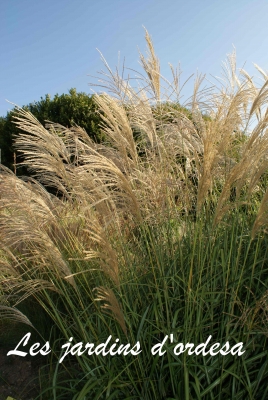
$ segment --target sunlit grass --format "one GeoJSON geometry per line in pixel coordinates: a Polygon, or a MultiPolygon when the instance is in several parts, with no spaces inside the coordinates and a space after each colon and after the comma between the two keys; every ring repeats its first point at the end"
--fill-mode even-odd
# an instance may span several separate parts
{"type": "Polygon", "coordinates": [[[174,83],[165,81],[167,93],[166,102],[160,102],[162,80],[150,37],[146,34],[150,58],[141,58],[146,75],[143,87],[138,92],[108,67],[109,81],[105,83],[114,96],[103,94],[96,97],[103,121],[106,144],[96,144],[78,127],[68,129],[52,123],[46,129],[26,110],[18,110],[16,122],[21,131],[15,145],[23,154],[24,162],[36,178],[21,180],[3,166],[1,173],[0,225],[1,255],[1,314],[31,325],[32,303],[41,307],[47,317],[47,325],[34,323],[43,340],[49,340],[53,350],[47,360],[49,367],[42,375],[40,394],[41,399],[242,399],[266,399],[268,395],[267,323],[268,316],[267,215],[267,194],[266,190],[268,115],[265,111],[267,92],[267,78],[262,87],[257,87],[243,70],[237,78],[233,54],[229,59],[225,83],[220,90],[216,87],[207,92],[200,90],[202,79],[197,78],[190,111],[172,104],[172,94],[181,92],[173,69],[174,83]],[[137,355],[69,355],[62,359],[61,345],[73,337],[73,343],[104,343],[111,334],[113,343],[118,338],[120,343],[134,345],[139,341],[142,351],[137,355]],[[174,348],[177,343],[205,343],[210,335],[212,344],[230,342],[231,346],[243,342],[244,355],[174,355],[174,348]],[[151,355],[151,348],[167,336],[163,356],[151,355]],[[252,120],[258,118],[251,133],[247,131],[252,120]],[[20,310],[30,300],[31,306],[20,310]],[[58,196],[50,194],[52,187],[58,196]]]}

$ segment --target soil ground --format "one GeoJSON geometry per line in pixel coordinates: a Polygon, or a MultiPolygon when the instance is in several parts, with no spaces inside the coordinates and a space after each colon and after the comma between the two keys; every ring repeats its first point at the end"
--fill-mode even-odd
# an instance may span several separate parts
{"type": "MultiPolygon", "coordinates": [[[[9,396],[17,400],[32,400],[36,398],[40,392],[39,377],[40,362],[44,361],[39,358],[27,356],[23,357],[13,355],[7,356],[7,354],[10,350],[14,350],[19,342],[26,333],[30,331],[29,327],[21,324],[9,323],[0,322],[0,400],[6,400],[9,396]]],[[[24,350],[27,351],[27,346],[24,350]]]]}
{"type": "Polygon", "coordinates": [[[12,355],[7,357],[7,353],[11,348],[0,348],[0,400],[6,400],[9,395],[16,400],[32,400],[36,398],[40,391],[39,382],[39,366],[34,362],[28,359],[12,355]]]}

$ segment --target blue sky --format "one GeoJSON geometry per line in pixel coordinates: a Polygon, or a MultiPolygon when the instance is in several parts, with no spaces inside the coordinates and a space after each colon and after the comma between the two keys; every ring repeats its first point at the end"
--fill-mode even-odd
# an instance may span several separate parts
{"type": "MultiPolygon", "coordinates": [[[[153,39],[157,55],[161,63],[161,73],[168,76],[168,62],[178,66],[179,61],[183,72],[182,81],[198,70],[207,74],[208,79],[211,75],[220,75],[222,62],[233,49],[232,44],[236,46],[238,67],[242,67],[246,61],[245,68],[251,74],[258,75],[253,68],[253,63],[257,63],[264,71],[268,69],[268,22],[268,0],[114,0],[1,0],[0,25],[0,117],[13,107],[5,99],[21,106],[36,100],[48,93],[53,96],[57,93],[67,93],[70,88],[75,87],[79,91],[90,93],[92,86],[88,85],[95,80],[87,75],[94,75],[103,68],[97,48],[102,52],[112,69],[117,65],[119,52],[127,67],[139,69],[138,58],[138,46],[143,53],[146,48],[142,25],[146,27],[153,39]]],[[[189,83],[187,91],[190,93],[193,83],[189,83]]]]}

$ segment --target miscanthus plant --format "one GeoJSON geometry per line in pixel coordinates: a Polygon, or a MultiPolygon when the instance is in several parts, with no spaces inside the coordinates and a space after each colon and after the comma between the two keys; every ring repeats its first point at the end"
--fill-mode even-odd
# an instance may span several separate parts
{"type": "Polygon", "coordinates": [[[20,179],[7,169],[1,166],[0,181],[0,221],[1,317],[32,325],[33,307],[44,310],[49,337],[42,337],[43,331],[36,321],[35,328],[41,335],[40,342],[50,341],[51,352],[46,359],[50,366],[40,388],[40,399],[218,399],[268,399],[268,357],[268,283],[267,224],[268,76],[258,67],[264,82],[258,86],[243,69],[237,76],[234,53],[228,58],[223,79],[209,90],[202,88],[202,77],[197,77],[188,111],[173,102],[180,97],[179,74],[171,67],[174,81],[170,82],[162,77],[150,36],[146,33],[148,57],[140,56],[145,75],[140,77],[137,89],[106,64],[107,72],[101,84],[106,85],[107,93],[96,95],[107,143],[95,144],[80,127],[67,128],[51,122],[45,128],[28,112],[19,108],[15,122],[21,131],[16,140],[16,148],[23,154],[24,162],[35,178],[20,179]],[[114,343],[114,352],[123,344],[134,350],[132,354],[110,354],[88,352],[105,342],[107,352],[114,343]],[[184,350],[188,342],[196,346],[207,342],[206,353],[184,350]],[[151,349],[157,344],[162,344],[161,349],[153,355],[151,349]],[[70,355],[61,345],[70,344],[70,355]],[[207,352],[214,343],[214,353],[207,352]]]}

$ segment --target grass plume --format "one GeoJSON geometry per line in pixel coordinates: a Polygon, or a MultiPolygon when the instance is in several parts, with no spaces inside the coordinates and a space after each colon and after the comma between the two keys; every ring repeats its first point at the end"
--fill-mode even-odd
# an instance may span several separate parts
{"type": "MultiPolygon", "coordinates": [[[[109,335],[135,343],[140,340],[142,351],[138,357],[73,356],[65,360],[69,378],[63,378],[58,363],[50,387],[46,388],[48,399],[180,399],[266,399],[268,395],[267,326],[267,150],[268,146],[267,75],[258,67],[264,81],[259,87],[244,69],[237,73],[235,52],[228,56],[222,79],[208,89],[204,88],[205,76],[197,75],[193,94],[186,108],[178,102],[181,91],[178,73],[172,68],[173,83],[163,78],[151,38],[146,30],[147,56],[139,55],[146,76],[139,76],[139,88],[134,88],[116,69],[114,73],[102,56],[106,69],[101,84],[108,92],[96,96],[105,143],[94,143],[81,127],[67,128],[48,120],[45,128],[27,111],[17,108],[15,122],[20,132],[15,140],[15,145],[32,177],[18,177],[2,165],[0,172],[0,316],[30,324],[31,308],[21,311],[29,299],[44,310],[55,343],[73,337],[76,342],[103,344],[109,335]],[[176,356],[173,351],[174,343],[165,343],[165,357],[152,356],[150,348],[172,332],[176,343],[204,343],[210,334],[215,342],[245,343],[247,350],[244,357],[227,357],[176,356]]],[[[54,354],[59,355],[55,344],[54,354]]]]}

